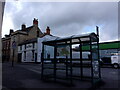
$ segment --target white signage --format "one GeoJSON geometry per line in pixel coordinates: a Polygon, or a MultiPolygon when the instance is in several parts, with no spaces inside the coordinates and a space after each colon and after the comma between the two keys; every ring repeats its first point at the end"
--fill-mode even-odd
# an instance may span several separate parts
{"type": "Polygon", "coordinates": [[[98,61],[94,61],[92,62],[93,68],[93,73],[94,77],[99,77],[99,65],[98,61]]]}
{"type": "Polygon", "coordinates": [[[26,50],[30,50],[33,49],[33,44],[27,44],[26,46],[26,50]]]}
{"type": "Polygon", "coordinates": [[[69,45],[63,45],[57,48],[57,52],[58,56],[65,56],[70,54],[70,49],[69,45]]]}

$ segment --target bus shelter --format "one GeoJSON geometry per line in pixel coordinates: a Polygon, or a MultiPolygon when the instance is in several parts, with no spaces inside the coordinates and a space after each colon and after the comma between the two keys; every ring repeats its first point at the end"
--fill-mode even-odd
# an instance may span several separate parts
{"type": "Polygon", "coordinates": [[[84,75],[85,72],[88,72],[84,70],[84,67],[85,61],[88,61],[90,66],[89,67],[90,71],[89,73],[89,77],[92,82],[93,83],[99,80],[100,80],[101,76],[100,67],[99,50],[99,46],[98,41],[99,43],[99,36],[94,33],[88,33],[90,34],[74,35],[69,37],[63,38],[58,38],[54,40],[43,41],[42,44],[41,62],[42,65],[41,70],[41,79],[44,80],[48,80],[50,79],[55,81],[59,79],[62,80],[69,81],[70,84],[73,84],[74,77],[78,77],[78,79],[82,79],[87,78],[84,75]],[[79,45],[79,57],[75,58],[74,56],[73,58],[73,53],[72,46],[74,45],[79,45]],[[85,59],[84,60],[83,55],[82,53],[86,52],[83,50],[83,46],[87,46],[85,45],[89,46],[89,50],[88,48],[87,52],[91,53],[87,56],[90,58],[85,59]],[[77,65],[79,66],[75,67],[77,69],[74,69],[74,65],[73,65],[75,62],[79,64],[77,65]],[[78,72],[80,73],[75,75],[76,72],[78,72]]]}

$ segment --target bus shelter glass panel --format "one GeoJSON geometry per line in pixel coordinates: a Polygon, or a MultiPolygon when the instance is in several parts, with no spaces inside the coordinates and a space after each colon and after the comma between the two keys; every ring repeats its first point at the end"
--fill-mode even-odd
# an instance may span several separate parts
{"type": "Polygon", "coordinates": [[[44,58],[47,59],[54,58],[54,47],[52,46],[44,45],[44,58]]]}
{"type": "Polygon", "coordinates": [[[48,63],[52,63],[53,62],[54,54],[54,47],[52,46],[44,45],[44,62],[48,63]]]}
{"type": "Polygon", "coordinates": [[[52,63],[54,56],[54,47],[52,46],[44,45],[44,48],[43,61],[42,65],[43,63],[42,68],[43,69],[44,69],[42,73],[44,75],[42,76],[53,77],[54,69],[54,64],[52,63]]]}

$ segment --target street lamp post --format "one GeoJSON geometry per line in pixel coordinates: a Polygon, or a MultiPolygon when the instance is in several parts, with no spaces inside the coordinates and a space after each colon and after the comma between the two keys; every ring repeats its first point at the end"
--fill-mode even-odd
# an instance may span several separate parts
{"type": "Polygon", "coordinates": [[[13,50],[13,56],[12,63],[12,67],[14,67],[14,48],[13,50]]]}

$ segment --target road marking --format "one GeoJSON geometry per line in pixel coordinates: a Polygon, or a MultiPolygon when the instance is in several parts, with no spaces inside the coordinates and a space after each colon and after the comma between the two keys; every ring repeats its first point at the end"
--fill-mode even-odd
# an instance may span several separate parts
{"type": "Polygon", "coordinates": [[[28,69],[28,70],[41,74],[41,72],[36,70],[30,69],[28,69]]]}

